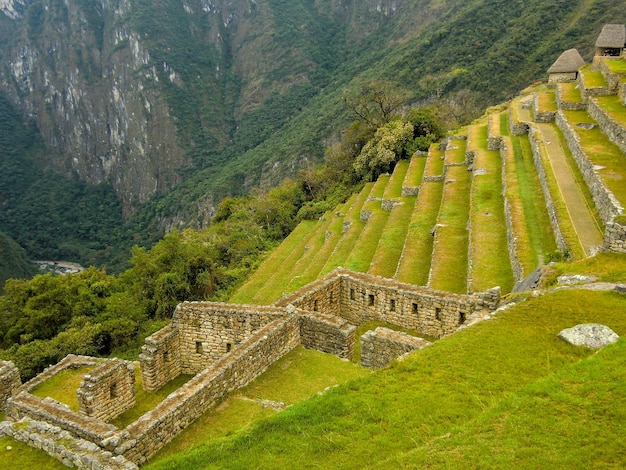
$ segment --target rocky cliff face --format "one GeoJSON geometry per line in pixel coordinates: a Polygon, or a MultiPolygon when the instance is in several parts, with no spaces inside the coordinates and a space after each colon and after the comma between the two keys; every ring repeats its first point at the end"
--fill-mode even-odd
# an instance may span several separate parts
{"type": "Polygon", "coordinates": [[[309,53],[310,44],[329,39],[319,37],[319,30],[331,35],[342,29],[356,43],[376,28],[381,18],[392,16],[405,3],[401,0],[373,0],[364,2],[329,0],[310,3],[251,0],[0,0],[0,39],[6,39],[0,50],[4,65],[0,71],[0,89],[40,130],[47,148],[49,164],[66,174],[75,173],[89,183],[109,182],[122,201],[126,215],[155,195],[167,192],[192,170],[224,165],[224,151],[237,137],[242,119],[271,98],[285,93],[295,86],[311,94],[313,75],[336,55],[341,46],[334,45],[326,51],[309,53]],[[321,27],[315,31],[305,29],[312,24],[321,27]]]}

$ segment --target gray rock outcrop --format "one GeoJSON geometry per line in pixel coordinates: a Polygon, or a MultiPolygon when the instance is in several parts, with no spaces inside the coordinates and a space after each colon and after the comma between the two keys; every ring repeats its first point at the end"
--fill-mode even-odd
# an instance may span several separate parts
{"type": "Polygon", "coordinates": [[[598,349],[610,344],[615,343],[619,337],[614,331],[605,325],[597,324],[580,324],[573,327],[564,329],[558,334],[558,337],[571,344],[578,346],[585,346],[592,349],[598,349]]]}

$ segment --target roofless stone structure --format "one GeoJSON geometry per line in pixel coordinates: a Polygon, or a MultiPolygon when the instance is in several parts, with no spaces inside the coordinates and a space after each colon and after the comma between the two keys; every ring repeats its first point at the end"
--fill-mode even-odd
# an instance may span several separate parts
{"type": "MultiPolygon", "coordinates": [[[[0,392],[7,396],[6,421],[0,427],[0,432],[44,449],[51,455],[67,464],[85,468],[136,469],[196,419],[217,404],[231,392],[247,385],[297,345],[351,359],[358,325],[374,320],[409,329],[421,334],[437,338],[450,334],[498,307],[500,288],[469,295],[449,293],[339,268],[270,306],[244,305],[209,302],[184,302],[178,306],[170,324],[147,338],[139,359],[144,388],[154,392],[181,373],[195,376],[141,417],[122,429],[109,422],[134,403],[134,365],[117,359],[106,360],[79,356],[70,356],[22,386],[14,380],[17,369],[7,362],[0,392]],[[31,393],[37,385],[64,370],[84,366],[91,368],[77,392],[81,410],[75,411],[51,399],[42,399],[31,393]]],[[[398,356],[428,343],[418,338],[379,329],[363,337],[366,352],[364,365],[375,368],[383,367],[398,356]]]]}

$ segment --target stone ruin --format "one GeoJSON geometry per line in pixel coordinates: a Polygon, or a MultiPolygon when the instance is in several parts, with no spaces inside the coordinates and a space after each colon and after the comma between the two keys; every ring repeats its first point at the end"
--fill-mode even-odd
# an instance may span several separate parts
{"type": "MultiPolygon", "coordinates": [[[[181,374],[193,375],[192,379],[173,392],[154,408],[123,429],[115,426],[110,422],[135,404],[135,363],[116,359],[102,359],[71,355],[25,384],[20,384],[18,370],[9,362],[0,364],[0,393],[5,399],[7,420],[0,425],[0,435],[7,435],[44,450],[67,465],[79,468],[116,468],[131,469],[143,464],[194,420],[221,401],[231,392],[247,385],[280,358],[299,345],[348,359],[352,359],[357,326],[369,321],[379,321],[435,338],[451,334],[481,312],[496,310],[500,297],[500,288],[470,295],[451,294],[340,268],[270,306],[242,305],[207,302],[183,302],[177,306],[171,323],[146,339],[138,360],[145,391],[155,391],[181,374]],[[41,399],[31,393],[36,387],[64,369],[90,366],[77,392],[79,411],[74,410],[50,398],[41,399]]],[[[373,368],[384,367],[399,356],[430,344],[425,340],[384,328],[378,328],[361,336],[363,366],[373,368]]]]}

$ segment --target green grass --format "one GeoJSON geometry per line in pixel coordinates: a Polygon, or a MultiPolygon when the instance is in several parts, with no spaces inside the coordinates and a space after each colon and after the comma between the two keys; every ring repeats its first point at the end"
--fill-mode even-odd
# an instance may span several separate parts
{"type": "Polygon", "coordinates": [[[384,191],[383,198],[388,199],[396,198],[401,196],[403,186],[405,177],[407,173],[409,166],[409,160],[400,160],[397,164],[384,191]]]}
{"type": "Polygon", "coordinates": [[[584,111],[563,111],[564,115],[580,139],[579,141],[583,150],[592,164],[598,167],[597,172],[606,186],[615,196],[622,205],[626,207],[626,167],[624,164],[624,155],[618,147],[610,141],[602,131],[597,126],[592,129],[585,129],[577,126],[578,123],[598,124],[584,111]]]}
{"type": "Polygon", "coordinates": [[[555,210],[558,224],[566,244],[571,251],[572,259],[580,259],[586,257],[584,250],[581,244],[571,219],[557,183],[544,143],[541,140],[538,144],[540,156],[545,172],[547,185],[553,200],[555,210]]]}
{"type": "Polygon", "coordinates": [[[542,188],[534,165],[531,146],[527,136],[512,136],[511,140],[513,152],[513,160],[509,162],[507,173],[507,189],[510,193],[510,198],[515,232],[518,239],[518,257],[526,276],[545,260],[546,256],[557,249],[556,243],[545,204],[542,188]]]}
{"type": "Polygon", "coordinates": [[[398,268],[409,226],[408,222],[414,209],[415,203],[417,198],[413,196],[400,198],[400,204],[396,205],[390,213],[387,222],[386,226],[380,237],[376,251],[370,265],[369,273],[389,278],[393,278],[398,268]]]}
{"type": "Polygon", "coordinates": [[[626,60],[623,58],[619,60],[605,60],[604,62],[611,73],[618,74],[626,74],[626,60]]]}
{"type": "Polygon", "coordinates": [[[250,277],[248,281],[237,290],[230,298],[230,302],[235,303],[250,303],[254,300],[260,303],[267,302],[267,299],[255,298],[258,292],[268,281],[275,274],[280,271],[281,267],[290,263],[295,263],[292,257],[295,257],[297,252],[302,245],[303,240],[308,239],[314,232],[314,227],[320,222],[307,220],[301,222],[282,243],[279,247],[278,246],[250,277]]]}
{"type": "Polygon", "coordinates": [[[509,120],[508,118],[509,112],[508,107],[507,110],[503,111],[499,113],[500,123],[500,127],[499,132],[501,136],[510,136],[509,124],[509,120]]]}
{"type": "Polygon", "coordinates": [[[67,467],[51,457],[42,450],[31,447],[21,442],[15,440],[7,436],[0,437],[0,468],[5,469],[26,469],[67,470],[67,467]]]}
{"type": "Polygon", "coordinates": [[[621,99],[616,95],[605,96],[597,97],[596,100],[602,109],[614,120],[619,123],[622,127],[626,128],[626,107],[622,103],[621,99]]]}
{"type": "Polygon", "coordinates": [[[432,144],[429,149],[425,168],[424,172],[424,176],[440,176],[443,174],[444,162],[445,151],[439,149],[437,144],[432,144]]]}
{"type": "Polygon", "coordinates": [[[380,239],[385,229],[390,213],[382,210],[380,207],[380,202],[371,202],[368,209],[372,211],[371,217],[362,230],[358,239],[346,261],[345,268],[359,272],[367,272],[369,268],[377,248],[380,239]]]}
{"type": "Polygon", "coordinates": [[[456,139],[452,139],[450,142],[451,148],[445,151],[445,164],[460,164],[465,162],[466,158],[466,152],[467,140],[456,139]]]}
{"type": "Polygon", "coordinates": [[[469,207],[471,180],[469,173],[464,165],[457,167],[448,167],[441,207],[437,221],[440,225],[436,229],[430,278],[430,287],[440,290],[457,293],[467,293],[468,245],[468,235],[467,224],[469,216],[469,207]]]}
{"type": "Polygon", "coordinates": [[[158,390],[154,392],[148,392],[143,389],[142,379],[140,371],[136,367],[135,398],[135,406],[111,421],[112,424],[119,428],[124,428],[132,423],[149,411],[153,409],[171,393],[178,389],[194,376],[188,375],[181,375],[173,379],[158,390]]]}
{"type": "Polygon", "coordinates": [[[341,238],[338,242],[329,258],[326,261],[320,273],[320,277],[324,275],[336,268],[345,264],[365,225],[360,219],[360,212],[373,187],[373,183],[368,183],[358,196],[357,201],[350,210],[346,217],[346,221],[350,222],[351,224],[346,233],[342,234],[341,238]]]}
{"type": "Polygon", "coordinates": [[[262,406],[261,401],[266,400],[292,405],[324,391],[326,388],[343,384],[353,379],[370,375],[370,371],[348,361],[344,361],[332,355],[306,349],[301,346],[290,352],[274,364],[262,375],[246,387],[232,394],[213,410],[203,415],[167,445],[151,461],[157,462],[164,458],[178,454],[184,454],[207,441],[241,434],[247,428],[254,423],[276,414],[276,410],[262,406]]]}
{"type": "Polygon", "coordinates": [[[77,390],[85,375],[95,368],[91,366],[82,366],[84,367],[66,369],[59,372],[32,390],[31,394],[40,398],[44,398],[49,397],[70,407],[71,410],[78,412],[79,406],[77,394],[77,390]]]}
{"type": "Polygon", "coordinates": [[[421,184],[426,164],[426,157],[413,157],[410,162],[408,171],[407,172],[404,183],[404,186],[416,187],[421,184]]]}
{"type": "Polygon", "coordinates": [[[401,468],[405,467],[462,468],[501,468],[502,462],[521,468],[569,468],[574,455],[585,456],[578,448],[583,441],[576,439],[587,425],[594,428],[592,443],[606,443],[606,461],[622,467],[626,462],[621,445],[624,407],[624,344],[619,344],[596,355],[592,351],[566,344],[557,337],[559,330],[579,323],[602,322],[621,335],[626,334],[626,296],[615,293],[569,290],[550,293],[527,301],[499,314],[496,318],[449,337],[413,354],[400,363],[301,403],[260,422],[229,438],[220,439],[146,468],[306,468],[313,462],[324,468],[401,468]],[[558,452],[522,445],[528,441],[558,443],[563,432],[569,445],[560,447],[558,452]],[[598,416],[589,414],[594,403],[599,407],[598,416]],[[599,365],[595,374],[585,358],[599,365]],[[570,393],[559,393],[565,386],[570,388],[570,393]]]}
{"type": "Polygon", "coordinates": [[[555,89],[547,89],[538,93],[537,94],[537,106],[539,112],[555,112],[558,110],[555,93],[555,89]]]}
{"type": "Polygon", "coordinates": [[[470,126],[470,139],[475,150],[474,169],[483,168],[488,172],[484,175],[474,175],[471,191],[470,216],[471,227],[470,246],[471,269],[470,273],[471,285],[467,287],[472,292],[484,291],[495,286],[500,286],[504,294],[510,292],[514,283],[513,274],[509,257],[506,226],[506,221],[504,215],[504,199],[502,194],[501,165],[500,151],[487,151],[487,124],[470,126]]]}
{"type": "Polygon", "coordinates": [[[603,88],[607,86],[606,80],[603,75],[600,71],[593,71],[590,69],[591,65],[589,64],[580,69],[579,71],[583,85],[585,89],[592,88],[603,88]]]}
{"type": "Polygon", "coordinates": [[[583,101],[577,82],[569,82],[565,83],[558,83],[557,85],[561,101],[575,103],[582,103],[583,101]]]}
{"type": "Polygon", "coordinates": [[[598,277],[597,282],[624,282],[626,279],[626,256],[622,254],[608,253],[599,253],[595,256],[591,257],[572,263],[551,263],[548,267],[542,278],[542,287],[550,287],[556,285],[558,276],[566,274],[569,275],[580,274],[598,277]]]}
{"type": "Polygon", "coordinates": [[[421,185],[420,191],[408,224],[408,229],[402,254],[395,277],[401,282],[419,285],[427,285],[431,261],[434,237],[430,234],[430,230],[435,226],[442,198],[444,182],[426,182],[421,185]]]}

